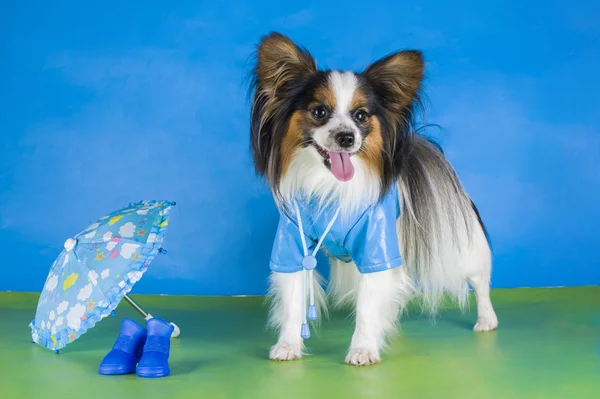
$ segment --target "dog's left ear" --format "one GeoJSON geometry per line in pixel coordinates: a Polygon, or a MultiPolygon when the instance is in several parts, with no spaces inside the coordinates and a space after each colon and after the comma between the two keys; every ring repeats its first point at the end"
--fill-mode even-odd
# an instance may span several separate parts
{"type": "Polygon", "coordinates": [[[410,105],[414,100],[420,89],[424,74],[424,62],[422,53],[415,50],[406,50],[391,54],[368,66],[362,74],[370,83],[379,95],[384,99],[386,107],[392,112],[396,114],[402,113],[404,108],[410,105]]]}
{"type": "Polygon", "coordinates": [[[421,52],[412,50],[406,50],[389,55],[367,67],[362,74],[370,84],[380,100],[379,118],[387,123],[388,129],[386,134],[382,135],[387,155],[384,159],[384,169],[394,176],[398,176],[401,172],[411,148],[410,137],[412,133],[411,125],[413,121],[415,108],[421,105],[419,93],[424,76],[424,60],[421,52]]]}

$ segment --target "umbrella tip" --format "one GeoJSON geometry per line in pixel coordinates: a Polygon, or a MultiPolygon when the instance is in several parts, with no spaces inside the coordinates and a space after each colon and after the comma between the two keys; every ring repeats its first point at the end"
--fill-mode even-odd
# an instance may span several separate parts
{"type": "Polygon", "coordinates": [[[72,250],[74,250],[73,249],[77,243],[77,240],[73,238],[68,238],[63,245],[65,250],[68,252],[72,250]]]}

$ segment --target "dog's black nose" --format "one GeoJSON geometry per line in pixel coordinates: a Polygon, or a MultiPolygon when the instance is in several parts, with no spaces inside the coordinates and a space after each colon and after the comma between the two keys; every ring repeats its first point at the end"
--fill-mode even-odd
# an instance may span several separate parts
{"type": "Polygon", "coordinates": [[[348,148],[352,146],[354,144],[355,140],[354,134],[350,132],[340,132],[335,135],[335,139],[338,144],[339,145],[343,148],[348,148]]]}

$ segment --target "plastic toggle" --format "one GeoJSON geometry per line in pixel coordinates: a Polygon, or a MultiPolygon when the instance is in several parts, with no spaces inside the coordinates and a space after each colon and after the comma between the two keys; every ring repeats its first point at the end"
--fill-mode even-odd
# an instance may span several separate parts
{"type": "Polygon", "coordinates": [[[317,315],[316,306],[314,305],[310,305],[308,309],[308,314],[307,316],[308,320],[313,321],[317,320],[317,315]]]}
{"type": "Polygon", "coordinates": [[[311,334],[310,333],[310,329],[308,325],[308,324],[304,323],[306,324],[302,324],[301,329],[301,337],[304,339],[309,339],[311,334]]]}
{"type": "Polygon", "coordinates": [[[64,246],[64,247],[66,251],[72,251],[75,246],[77,242],[77,240],[73,238],[69,238],[65,241],[64,246]]]}
{"type": "Polygon", "coordinates": [[[317,261],[315,257],[311,255],[307,255],[309,256],[304,257],[302,261],[302,265],[304,269],[309,270],[314,270],[317,264],[317,261]]]}

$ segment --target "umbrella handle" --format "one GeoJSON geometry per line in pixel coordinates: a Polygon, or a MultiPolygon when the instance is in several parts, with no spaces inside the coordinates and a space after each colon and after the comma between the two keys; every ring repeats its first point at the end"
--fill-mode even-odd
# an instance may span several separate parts
{"type": "MultiPolygon", "coordinates": [[[[137,304],[134,300],[127,295],[123,296],[144,318],[147,321],[154,317],[150,314],[144,311],[142,307],[137,304]]],[[[175,323],[171,322],[170,323],[174,328],[173,333],[172,331],[171,338],[179,337],[180,333],[180,329],[175,323]]]]}
{"type": "Polygon", "coordinates": [[[174,328],[174,330],[171,336],[173,338],[178,337],[180,334],[180,330],[178,326],[175,323],[171,322],[170,323],[174,328]]]}
{"type": "MultiPolygon", "coordinates": [[[[172,331],[171,338],[173,338],[178,337],[180,334],[180,329],[175,323],[171,322],[169,322],[174,328],[173,333],[172,331]]],[[[148,315],[145,318],[146,322],[154,317],[150,314],[146,314],[148,315]]]]}

